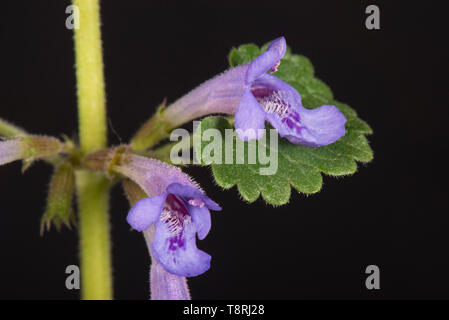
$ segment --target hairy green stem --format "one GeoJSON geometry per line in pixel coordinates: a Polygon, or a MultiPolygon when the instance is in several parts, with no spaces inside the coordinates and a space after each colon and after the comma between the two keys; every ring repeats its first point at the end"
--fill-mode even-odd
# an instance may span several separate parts
{"type": "Polygon", "coordinates": [[[109,183],[102,174],[85,171],[77,171],[76,178],[78,194],[79,226],[81,262],[81,284],[82,298],[90,300],[107,299],[112,299],[112,284],[110,244],[110,234],[108,210],[109,196],[109,183]]]}
{"type": "Polygon", "coordinates": [[[162,116],[163,110],[165,107],[166,101],[164,100],[157,110],[155,114],[148,120],[142,125],[135,135],[131,140],[131,146],[134,150],[139,151],[143,151],[155,145],[160,141],[168,137],[169,137],[170,132],[173,128],[162,116]]]}
{"type": "Polygon", "coordinates": [[[107,129],[105,99],[105,87],[104,83],[102,49],[100,23],[99,0],[74,0],[73,3],[79,8],[80,18],[79,29],[75,29],[75,44],[77,85],[79,120],[79,133],[81,148],[84,153],[88,153],[106,147],[106,133],[107,129]]]}
{"type": "MultiPolygon", "coordinates": [[[[81,151],[86,154],[97,150],[106,147],[107,135],[105,99],[100,23],[100,9],[98,0],[74,0],[73,4],[79,9],[79,27],[74,34],[76,67],[80,143],[81,151]]],[[[81,290],[83,299],[112,299],[112,280],[110,242],[110,232],[108,210],[109,184],[105,177],[96,173],[80,170],[76,174],[76,182],[78,202],[81,270],[81,290]]]]}

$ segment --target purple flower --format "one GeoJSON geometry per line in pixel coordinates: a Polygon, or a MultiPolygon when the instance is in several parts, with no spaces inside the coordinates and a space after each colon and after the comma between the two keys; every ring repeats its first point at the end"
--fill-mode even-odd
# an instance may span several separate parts
{"type": "Polygon", "coordinates": [[[201,274],[209,269],[211,257],[196,247],[195,234],[201,240],[205,238],[211,227],[211,219],[209,210],[222,210],[219,206],[198,189],[194,187],[177,183],[171,183],[162,194],[142,199],[132,207],[127,217],[128,222],[135,230],[144,231],[154,224],[156,232],[151,246],[155,259],[169,272],[181,276],[191,277],[201,274]]]}
{"type": "Polygon", "coordinates": [[[281,37],[272,42],[264,53],[254,59],[251,63],[234,68],[206,82],[168,107],[163,113],[164,119],[175,127],[190,120],[209,114],[218,113],[235,114],[235,126],[239,135],[242,140],[256,139],[260,137],[267,121],[277,130],[280,136],[295,144],[316,147],[333,143],[345,134],[345,126],[346,118],[334,105],[324,105],[315,109],[307,109],[302,104],[300,94],[292,87],[266,71],[275,72],[286,50],[285,38],[281,37]]]}
{"type": "Polygon", "coordinates": [[[285,38],[281,37],[272,42],[265,52],[251,62],[245,75],[245,89],[235,115],[235,126],[241,139],[249,139],[258,138],[259,129],[265,129],[265,120],[278,130],[279,136],[284,137],[293,143],[308,146],[323,146],[334,142],[344,135],[346,118],[334,105],[324,105],[315,109],[307,109],[302,106],[300,95],[294,88],[277,78],[266,73],[269,69],[271,73],[276,71],[281,59],[284,55],[286,50],[285,38]],[[240,133],[250,129],[248,137],[240,133]]]}
{"type": "Polygon", "coordinates": [[[190,295],[185,277],[198,275],[208,270],[211,257],[204,252],[197,249],[195,241],[195,233],[199,239],[204,239],[208,233],[211,226],[209,209],[214,210],[222,210],[219,206],[205,195],[191,177],[184,173],[180,169],[157,160],[131,154],[125,152],[117,156],[110,169],[130,179],[134,184],[128,184],[127,194],[132,194],[136,192],[129,186],[136,185],[150,197],[137,201],[128,214],[127,220],[135,230],[142,230],[152,259],[150,275],[151,293],[151,300],[183,300],[190,299],[190,295]]]}

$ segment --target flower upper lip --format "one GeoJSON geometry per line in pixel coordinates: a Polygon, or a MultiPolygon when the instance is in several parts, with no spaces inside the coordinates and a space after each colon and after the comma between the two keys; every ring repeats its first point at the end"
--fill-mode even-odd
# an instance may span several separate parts
{"type": "Polygon", "coordinates": [[[266,51],[262,54],[255,58],[249,65],[248,69],[246,73],[245,79],[246,85],[251,83],[269,70],[276,66],[276,68],[279,64],[286,51],[286,42],[284,37],[279,37],[271,42],[266,51]]]}

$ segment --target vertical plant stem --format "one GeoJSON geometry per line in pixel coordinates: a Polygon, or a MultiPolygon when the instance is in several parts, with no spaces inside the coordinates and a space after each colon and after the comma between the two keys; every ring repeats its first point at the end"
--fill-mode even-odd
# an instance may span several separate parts
{"type": "Polygon", "coordinates": [[[81,293],[83,299],[91,300],[96,299],[108,300],[112,299],[112,276],[110,246],[110,234],[108,210],[109,192],[109,182],[101,175],[86,171],[80,171],[76,174],[78,197],[80,249],[81,267],[81,293]]]}
{"type": "MultiPolygon", "coordinates": [[[[105,147],[107,138],[105,98],[100,23],[99,0],[74,0],[73,4],[79,9],[79,29],[75,29],[74,35],[78,102],[80,146],[84,155],[105,147]]],[[[108,211],[109,185],[108,181],[101,175],[83,170],[79,170],[76,175],[77,196],[78,200],[81,271],[81,294],[83,299],[112,299],[112,279],[110,245],[110,232],[108,211]]]]}
{"type": "Polygon", "coordinates": [[[106,147],[106,127],[105,88],[104,82],[102,50],[100,24],[99,0],[74,0],[73,3],[79,8],[80,20],[79,29],[75,29],[75,45],[77,86],[79,118],[79,131],[81,148],[84,153],[88,153],[106,147]]]}

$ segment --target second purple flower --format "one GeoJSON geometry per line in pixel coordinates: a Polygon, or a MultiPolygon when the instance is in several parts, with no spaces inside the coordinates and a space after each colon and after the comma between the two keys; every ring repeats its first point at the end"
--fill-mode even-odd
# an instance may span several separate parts
{"type": "Polygon", "coordinates": [[[205,238],[211,227],[211,219],[209,210],[221,210],[220,206],[205,195],[197,188],[177,183],[172,183],[167,187],[165,192],[159,195],[142,199],[133,206],[127,217],[127,221],[135,230],[143,231],[155,224],[156,233],[151,246],[156,259],[169,272],[177,275],[189,277],[201,274],[209,269],[211,257],[206,253],[198,249],[195,242],[195,234],[201,240],[205,238]]]}

